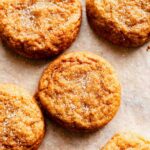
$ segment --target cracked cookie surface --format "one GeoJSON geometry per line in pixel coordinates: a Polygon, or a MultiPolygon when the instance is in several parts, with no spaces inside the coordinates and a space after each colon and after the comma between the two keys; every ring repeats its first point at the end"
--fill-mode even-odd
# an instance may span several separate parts
{"type": "Polygon", "coordinates": [[[53,119],[69,129],[72,129],[86,131],[90,131],[95,130],[103,126],[109,122],[113,118],[117,111],[119,107],[120,103],[120,85],[115,73],[111,65],[106,61],[102,58],[96,55],[86,52],[75,52],[64,55],[53,62],[52,62],[44,72],[41,78],[39,85],[38,97],[43,107],[47,110],[49,114],[53,119]]]}
{"type": "Polygon", "coordinates": [[[95,30],[97,34],[103,37],[113,43],[119,45],[127,47],[135,47],[143,45],[146,42],[150,39],[150,0],[88,0],[86,1],[87,5],[87,14],[89,21],[89,22],[94,30],[95,30]]]}
{"type": "Polygon", "coordinates": [[[0,31],[1,37],[4,43],[18,53],[24,56],[31,58],[39,58],[50,57],[58,54],[69,47],[75,39],[79,30],[81,22],[81,5],[79,0],[64,0],[66,1],[58,0],[50,0],[52,1],[46,0],[0,0],[0,31]]]}
{"type": "Polygon", "coordinates": [[[150,150],[150,140],[145,139],[142,137],[134,133],[128,132],[123,132],[125,133],[120,133],[113,136],[111,140],[101,149],[103,150],[150,150]]]}
{"type": "Polygon", "coordinates": [[[23,89],[15,85],[9,84],[0,84],[0,150],[37,150],[37,149],[43,138],[45,130],[43,117],[41,111],[33,98],[23,89]]]}

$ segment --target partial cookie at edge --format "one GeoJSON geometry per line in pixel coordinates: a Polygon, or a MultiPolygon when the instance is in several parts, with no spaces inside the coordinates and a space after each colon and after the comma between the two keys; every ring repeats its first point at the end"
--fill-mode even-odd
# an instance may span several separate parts
{"type": "Polygon", "coordinates": [[[25,90],[15,85],[9,84],[0,84],[0,108],[1,112],[0,119],[0,149],[5,150],[37,150],[44,136],[45,130],[44,118],[43,117],[41,111],[36,102],[25,90]]]}
{"type": "Polygon", "coordinates": [[[117,150],[128,149],[143,150],[150,150],[150,140],[146,139],[145,138],[141,136],[136,134],[137,133],[127,132],[124,132],[116,134],[112,137],[112,139],[108,141],[108,143],[100,150],[117,150]]]}
{"type": "Polygon", "coordinates": [[[28,0],[23,1],[19,0],[20,3],[18,3],[18,0],[13,1],[10,0],[6,1],[0,1],[0,18],[1,16],[0,25],[0,35],[4,44],[11,49],[23,56],[30,58],[46,58],[54,56],[60,53],[69,47],[76,38],[80,28],[82,14],[81,9],[81,4],[79,0],[68,0],[63,2],[59,1],[56,2],[55,0],[51,2],[43,1],[45,2],[38,2],[36,0],[32,3],[28,0]]]}
{"type": "Polygon", "coordinates": [[[119,1],[107,0],[100,0],[102,1],[94,0],[87,0],[86,2],[87,14],[89,22],[92,28],[95,30],[97,34],[111,42],[118,45],[128,47],[135,47],[140,46],[149,41],[150,37],[150,1],[148,0],[130,0],[132,1],[124,0],[119,1]]]}

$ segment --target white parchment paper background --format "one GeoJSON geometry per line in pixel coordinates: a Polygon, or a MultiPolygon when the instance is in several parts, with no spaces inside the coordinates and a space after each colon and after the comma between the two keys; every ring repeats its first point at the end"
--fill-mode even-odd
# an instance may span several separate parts
{"type": "MultiPolygon", "coordinates": [[[[97,37],[93,32],[89,26],[86,18],[85,7],[85,2],[83,2],[83,19],[80,33],[77,39],[73,44],[70,49],[66,50],[65,52],[84,50],[90,51],[107,59],[115,68],[118,74],[120,81],[122,85],[122,102],[120,110],[112,121],[102,129],[97,132],[89,134],[76,133],[72,133],[62,128],[58,125],[47,119],[47,128],[46,135],[42,144],[39,150],[98,150],[101,146],[105,144],[108,139],[115,133],[119,131],[131,131],[136,132],[150,138],[150,51],[146,51],[147,47],[149,43],[137,49],[127,49],[115,46],[97,37]]],[[[37,89],[39,79],[43,70],[51,60],[42,61],[36,60],[32,61],[19,56],[10,51],[6,49],[0,43],[0,83],[14,83],[20,85],[25,88],[33,95],[37,89]]]]}

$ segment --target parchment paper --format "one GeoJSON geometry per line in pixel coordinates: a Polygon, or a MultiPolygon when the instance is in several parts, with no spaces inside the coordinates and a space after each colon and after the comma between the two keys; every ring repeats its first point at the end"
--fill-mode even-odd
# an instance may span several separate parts
{"type": "MultiPolygon", "coordinates": [[[[115,46],[102,39],[98,38],[94,32],[90,28],[86,18],[85,7],[85,3],[83,0],[83,19],[81,29],[77,39],[69,49],[64,52],[84,50],[90,51],[103,57],[109,61],[115,68],[118,74],[120,81],[122,85],[122,101],[121,106],[119,111],[113,120],[107,125],[105,127],[94,133],[87,134],[79,133],[74,133],[67,131],[48,119],[47,120],[47,128],[45,137],[43,142],[39,149],[40,150],[97,150],[106,143],[113,134],[120,131],[131,131],[136,132],[146,137],[150,138],[150,51],[146,51],[147,47],[150,43],[150,42],[139,48],[135,49],[128,49],[120,47],[115,46]]],[[[28,90],[33,95],[37,88],[39,79],[43,70],[52,60],[47,60],[43,61],[26,59],[15,54],[9,50],[5,48],[0,43],[0,83],[14,83],[20,85],[28,90]]]]}

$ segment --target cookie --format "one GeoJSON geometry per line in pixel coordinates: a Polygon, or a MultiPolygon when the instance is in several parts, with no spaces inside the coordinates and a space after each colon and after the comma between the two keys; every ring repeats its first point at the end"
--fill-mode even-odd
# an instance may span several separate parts
{"type": "Polygon", "coordinates": [[[35,100],[23,89],[15,85],[9,84],[1,84],[0,87],[0,150],[37,150],[43,138],[45,130],[43,118],[42,114],[35,100]]]}
{"type": "Polygon", "coordinates": [[[142,137],[134,133],[128,132],[124,133],[121,133],[114,135],[110,141],[101,149],[103,150],[150,150],[150,140],[145,139],[142,137]]]}
{"type": "Polygon", "coordinates": [[[41,0],[43,1],[37,0],[0,0],[0,33],[2,40],[6,46],[12,49],[18,53],[26,57],[31,58],[46,58],[51,57],[60,53],[69,47],[75,39],[79,31],[80,26],[81,22],[81,3],[77,0],[64,0],[66,1],[58,0],[41,0]]]}
{"type": "Polygon", "coordinates": [[[74,52],[62,56],[50,64],[44,72],[41,78],[39,85],[38,96],[40,101],[42,105],[47,111],[50,117],[65,127],[72,130],[79,131],[93,131],[102,127],[108,123],[114,116],[118,110],[120,103],[120,96],[121,91],[119,82],[113,69],[111,65],[107,61],[100,57],[91,53],[85,52],[74,52]]]}
{"type": "Polygon", "coordinates": [[[88,19],[91,26],[96,32],[97,34],[111,42],[118,45],[128,47],[137,47],[142,45],[150,39],[150,0],[88,0],[86,1],[87,13],[88,19]]]}

